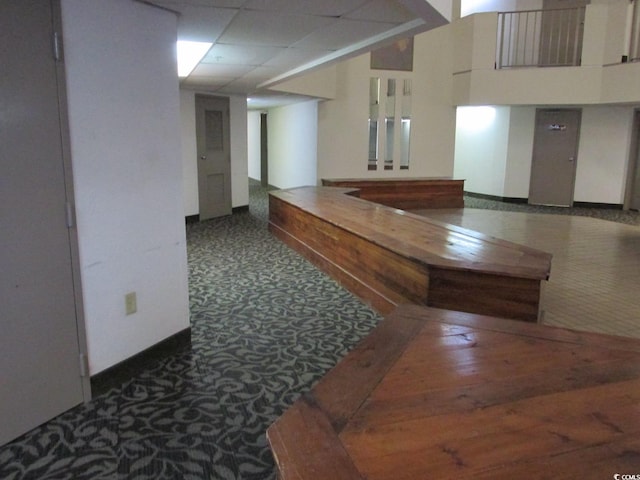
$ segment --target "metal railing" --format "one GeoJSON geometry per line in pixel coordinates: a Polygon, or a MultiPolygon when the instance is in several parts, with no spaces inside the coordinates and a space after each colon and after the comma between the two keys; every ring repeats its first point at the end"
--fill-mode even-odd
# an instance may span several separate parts
{"type": "Polygon", "coordinates": [[[631,41],[629,55],[629,61],[640,61],[640,4],[639,0],[634,0],[633,11],[633,15],[631,35],[631,41]]]}
{"type": "Polygon", "coordinates": [[[580,65],[582,49],[585,12],[585,7],[578,8],[545,10],[537,10],[502,12],[498,13],[498,42],[496,68],[544,66],[575,66],[580,65]]]}

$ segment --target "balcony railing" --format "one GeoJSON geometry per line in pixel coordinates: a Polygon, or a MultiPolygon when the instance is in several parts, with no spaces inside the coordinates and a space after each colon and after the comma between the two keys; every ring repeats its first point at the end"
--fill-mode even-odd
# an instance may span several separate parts
{"type": "Polygon", "coordinates": [[[517,11],[509,12],[499,12],[498,17],[498,43],[496,68],[522,67],[575,66],[580,65],[582,48],[585,11],[585,7],[565,9],[517,11]]]}

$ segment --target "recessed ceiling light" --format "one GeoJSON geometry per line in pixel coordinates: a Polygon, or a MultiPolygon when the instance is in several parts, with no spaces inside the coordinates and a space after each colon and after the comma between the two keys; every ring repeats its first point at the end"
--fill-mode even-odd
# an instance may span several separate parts
{"type": "Polygon", "coordinates": [[[177,52],[178,76],[182,78],[187,77],[201,60],[211,47],[213,43],[201,42],[187,41],[177,40],[177,52]]]}

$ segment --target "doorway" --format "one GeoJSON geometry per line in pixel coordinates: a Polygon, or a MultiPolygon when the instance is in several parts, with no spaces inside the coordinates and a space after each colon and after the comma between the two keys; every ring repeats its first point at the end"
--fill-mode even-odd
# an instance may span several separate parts
{"type": "Polygon", "coordinates": [[[636,110],[634,118],[630,162],[630,180],[628,184],[628,199],[627,204],[629,209],[633,210],[640,211],[640,110],[636,110]]]}
{"type": "Polygon", "coordinates": [[[232,214],[231,192],[231,170],[229,116],[229,99],[225,97],[218,97],[202,95],[195,95],[196,117],[196,130],[198,173],[199,219],[203,220],[232,214]]]}
{"type": "Polygon", "coordinates": [[[536,116],[530,185],[529,190],[529,203],[538,205],[571,206],[573,201],[581,115],[581,109],[536,109],[536,116]]]}
{"type": "Polygon", "coordinates": [[[77,256],[77,237],[73,226],[71,170],[68,154],[68,130],[65,107],[63,63],[55,60],[52,51],[53,35],[61,36],[59,1],[22,0],[18,2],[0,2],[0,29],[8,43],[0,51],[0,61],[3,71],[0,81],[0,103],[5,113],[0,130],[1,174],[0,203],[2,207],[0,245],[0,330],[0,376],[2,383],[0,390],[0,445],[5,443],[90,398],[89,381],[85,367],[86,352],[77,256]]]}

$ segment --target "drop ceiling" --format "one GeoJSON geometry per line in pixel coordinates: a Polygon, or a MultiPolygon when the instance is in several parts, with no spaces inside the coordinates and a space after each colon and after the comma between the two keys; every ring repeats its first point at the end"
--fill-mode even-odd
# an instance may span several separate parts
{"type": "Polygon", "coordinates": [[[213,43],[212,47],[187,78],[180,80],[183,87],[224,94],[242,94],[258,98],[255,104],[265,105],[265,98],[283,99],[266,88],[277,82],[345,58],[362,53],[401,37],[410,36],[446,23],[441,14],[424,0],[145,0],[150,3],[179,13],[178,39],[213,43]]]}

